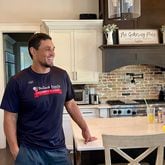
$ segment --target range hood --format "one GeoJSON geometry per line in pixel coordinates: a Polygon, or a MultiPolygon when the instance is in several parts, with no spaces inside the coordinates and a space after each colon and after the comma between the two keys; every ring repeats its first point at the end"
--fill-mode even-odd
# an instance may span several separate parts
{"type": "Polygon", "coordinates": [[[165,45],[163,44],[154,44],[128,45],[119,45],[115,44],[117,45],[104,45],[100,46],[100,48],[102,51],[102,68],[103,72],[109,72],[120,67],[130,65],[134,65],[145,64],[154,65],[163,68],[165,68],[165,45]]]}

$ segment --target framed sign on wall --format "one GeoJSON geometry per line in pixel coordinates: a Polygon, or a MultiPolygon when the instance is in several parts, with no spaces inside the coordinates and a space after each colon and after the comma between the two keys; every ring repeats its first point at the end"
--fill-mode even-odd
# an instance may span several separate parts
{"type": "Polygon", "coordinates": [[[156,29],[120,29],[118,30],[119,44],[157,44],[159,43],[158,30],[156,29]]]}

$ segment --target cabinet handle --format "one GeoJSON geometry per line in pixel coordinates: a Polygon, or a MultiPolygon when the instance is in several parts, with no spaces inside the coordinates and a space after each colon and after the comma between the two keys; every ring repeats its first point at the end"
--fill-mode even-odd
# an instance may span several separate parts
{"type": "Polygon", "coordinates": [[[75,72],[72,72],[72,79],[75,80],[75,72]]]}
{"type": "Polygon", "coordinates": [[[82,112],[82,114],[93,114],[93,112],[82,112]]]}
{"type": "Polygon", "coordinates": [[[75,72],[75,80],[77,80],[77,72],[75,72]]]}

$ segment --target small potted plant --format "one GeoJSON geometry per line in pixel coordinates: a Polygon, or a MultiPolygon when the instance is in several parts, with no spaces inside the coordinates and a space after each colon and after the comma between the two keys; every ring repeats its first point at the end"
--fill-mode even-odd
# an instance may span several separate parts
{"type": "Polygon", "coordinates": [[[108,24],[103,26],[103,31],[107,40],[107,45],[112,45],[113,43],[113,32],[117,30],[115,29],[119,29],[118,28],[116,24],[108,24]]]}

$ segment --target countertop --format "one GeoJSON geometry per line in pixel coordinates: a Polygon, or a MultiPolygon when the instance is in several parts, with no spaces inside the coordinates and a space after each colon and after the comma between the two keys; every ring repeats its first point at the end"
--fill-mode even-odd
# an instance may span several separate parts
{"type": "MultiPolygon", "coordinates": [[[[90,108],[88,109],[96,108],[100,109],[111,108],[119,108],[124,106],[125,108],[127,107],[131,108],[130,107],[136,108],[137,107],[146,107],[146,105],[144,104],[127,104],[123,105],[125,104],[120,105],[116,104],[117,105],[112,105],[105,103],[101,104],[93,105],[92,104],[86,105],[77,105],[82,109],[90,108]]],[[[158,107],[161,106],[165,107],[165,102],[160,102],[162,103],[158,102],[159,103],[153,103],[155,104],[152,103],[148,105],[153,105],[158,107]]]]}
{"type": "Polygon", "coordinates": [[[95,104],[91,105],[93,104],[85,105],[78,105],[80,109],[92,109],[97,108],[98,109],[111,108],[112,106],[108,104],[104,103],[106,104],[97,104],[93,105],[95,104]]]}
{"type": "Polygon", "coordinates": [[[73,134],[75,143],[75,149],[78,151],[100,150],[103,150],[102,137],[100,136],[104,133],[109,134],[107,133],[118,135],[135,135],[156,134],[163,133],[162,127],[162,123],[159,123],[149,124],[147,120],[147,117],[124,117],[120,118],[95,118],[85,119],[90,130],[92,135],[93,136],[97,137],[97,140],[86,144],[84,144],[84,140],[82,137],[81,131],[79,127],[72,121],[73,134]]]}

